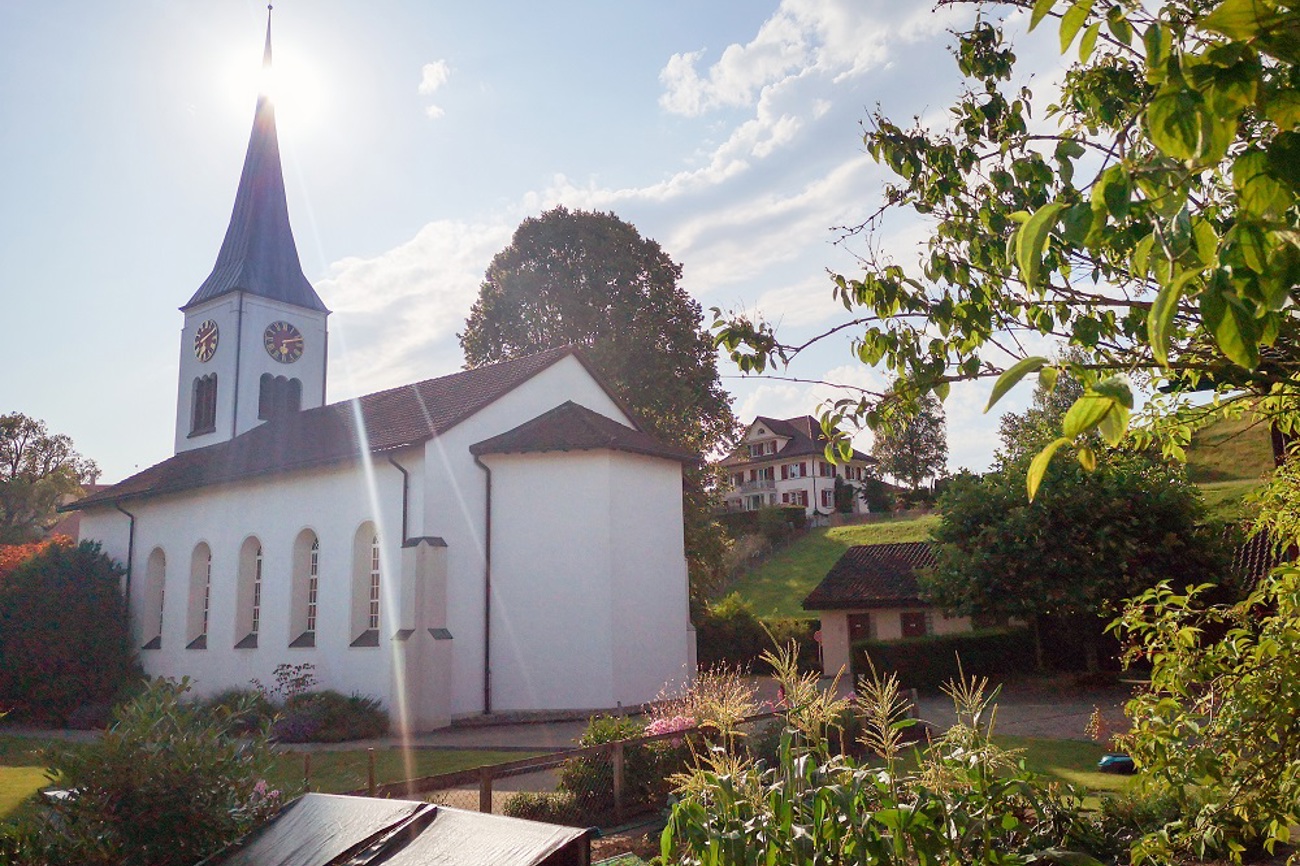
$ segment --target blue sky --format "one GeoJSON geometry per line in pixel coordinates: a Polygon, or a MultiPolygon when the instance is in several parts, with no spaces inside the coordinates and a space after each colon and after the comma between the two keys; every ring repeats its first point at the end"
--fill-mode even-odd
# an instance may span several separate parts
{"type": "MultiPolygon", "coordinates": [[[[827,269],[854,273],[853,249],[836,246],[833,226],[855,223],[877,206],[885,174],[862,152],[860,124],[877,103],[893,116],[942,121],[958,83],[947,30],[970,20],[971,10],[878,0],[717,0],[713,2],[366,2],[284,0],[274,11],[277,111],[291,215],[305,272],[331,310],[330,401],[458,370],[463,360],[456,339],[488,262],[523,218],[554,205],[615,211],[684,266],[684,285],[703,305],[762,312],[792,342],[821,331],[843,316],[830,295],[827,269]]],[[[226,227],[257,96],[265,4],[225,0],[0,2],[0,411],[31,414],[71,437],[112,482],[171,455],[182,305],[208,274],[226,227]]],[[[981,416],[988,385],[956,388],[948,402],[951,466],[985,467],[996,443],[996,418],[981,416]]],[[[812,413],[831,389],[776,380],[744,379],[725,361],[722,370],[740,416],[812,413]]],[[[786,375],[879,387],[881,377],[853,362],[846,337],[807,353],[786,375]]],[[[925,226],[900,219],[882,237],[898,261],[911,263],[925,226]]],[[[1059,64],[1052,43],[1036,34],[1021,47],[1047,75],[1059,64]]]]}

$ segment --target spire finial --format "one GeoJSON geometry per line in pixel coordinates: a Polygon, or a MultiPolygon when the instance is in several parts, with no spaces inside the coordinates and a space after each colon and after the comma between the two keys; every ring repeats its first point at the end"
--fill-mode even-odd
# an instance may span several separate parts
{"type": "Polygon", "coordinates": [[[270,68],[272,61],[271,34],[271,14],[274,6],[268,2],[267,8],[268,12],[266,36],[263,62],[264,68],[270,68]]]}

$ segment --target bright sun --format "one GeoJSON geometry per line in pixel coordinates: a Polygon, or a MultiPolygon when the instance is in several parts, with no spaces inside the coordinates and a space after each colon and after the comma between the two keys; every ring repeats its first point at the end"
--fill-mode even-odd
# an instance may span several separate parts
{"type": "Polygon", "coordinates": [[[245,50],[233,53],[225,68],[223,88],[233,109],[238,113],[247,114],[252,111],[259,93],[267,92],[274,101],[278,117],[298,133],[315,124],[324,111],[327,95],[323,80],[306,56],[295,50],[294,46],[275,43],[273,47],[273,64],[270,70],[264,70],[258,57],[245,50]]]}

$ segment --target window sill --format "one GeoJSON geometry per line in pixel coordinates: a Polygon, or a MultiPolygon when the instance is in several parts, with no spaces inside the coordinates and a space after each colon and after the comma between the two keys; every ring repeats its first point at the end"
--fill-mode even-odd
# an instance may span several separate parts
{"type": "Polygon", "coordinates": [[[289,648],[315,648],[315,631],[308,631],[303,633],[289,644],[289,648]]]}
{"type": "Polygon", "coordinates": [[[197,637],[186,646],[186,650],[203,650],[207,649],[207,637],[205,633],[197,637]]]}
{"type": "Polygon", "coordinates": [[[142,650],[160,650],[162,645],[161,640],[161,636],[155,636],[141,647],[142,650]]]}
{"type": "Polygon", "coordinates": [[[350,645],[351,648],[374,648],[379,646],[379,632],[372,628],[361,633],[350,645]]]}
{"type": "Polygon", "coordinates": [[[258,636],[256,631],[247,635],[234,645],[234,649],[252,649],[258,647],[258,636]]]}

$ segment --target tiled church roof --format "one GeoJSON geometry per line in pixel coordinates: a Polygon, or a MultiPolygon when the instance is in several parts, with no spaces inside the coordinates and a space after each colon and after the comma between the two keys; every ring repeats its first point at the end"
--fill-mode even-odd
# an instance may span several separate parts
{"type": "MultiPolygon", "coordinates": [[[[228,441],[181,453],[67,507],[74,509],[185,490],[352,459],[365,452],[377,453],[421,443],[458,424],[570,354],[586,365],[580,353],[568,346],[497,364],[431,379],[296,413],[280,416],[228,441]]],[[[632,430],[637,436],[653,442],[646,434],[632,430]]]]}
{"type": "Polygon", "coordinates": [[[477,455],[563,451],[611,450],[634,453],[686,462],[696,460],[697,456],[668,447],[646,433],[635,430],[571,401],[567,402],[511,430],[471,446],[470,451],[477,455]]]}

